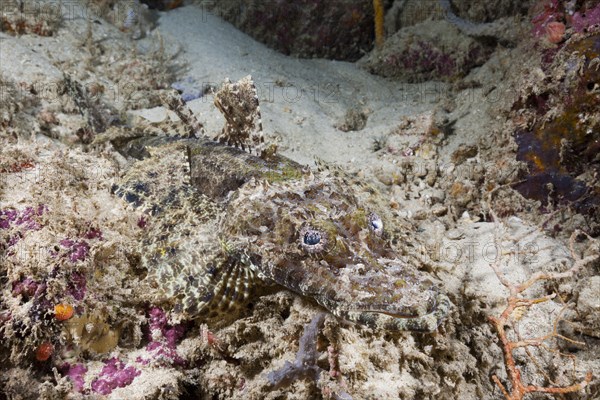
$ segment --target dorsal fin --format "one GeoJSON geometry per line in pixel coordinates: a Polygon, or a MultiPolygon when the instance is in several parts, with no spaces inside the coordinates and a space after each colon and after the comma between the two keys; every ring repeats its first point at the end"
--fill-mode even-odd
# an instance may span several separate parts
{"type": "Polygon", "coordinates": [[[185,129],[184,137],[193,138],[198,133],[204,137],[205,133],[203,124],[199,122],[187,105],[180,99],[182,98],[175,93],[177,92],[171,92],[161,96],[161,99],[166,108],[167,108],[174,112],[179,118],[185,129]]]}
{"type": "Polygon", "coordinates": [[[214,103],[223,115],[225,119],[225,125],[216,139],[220,142],[255,154],[263,158],[267,158],[275,153],[277,146],[265,144],[262,127],[262,122],[257,91],[252,77],[248,75],[233,84],[227,77],[219,91],[215,94],[214,103]]]}

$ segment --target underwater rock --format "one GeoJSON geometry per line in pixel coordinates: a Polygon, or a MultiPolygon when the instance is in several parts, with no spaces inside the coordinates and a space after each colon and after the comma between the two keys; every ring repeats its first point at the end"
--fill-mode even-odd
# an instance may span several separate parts
{"type": "Polygon", "coordinates": [[[317,0],[284,0],[275,2],[228,0],[226,1],[210,2],[206,5],[210,10],[257,40],[285,54],[305,58],[325,58],[338,60],[355,61],[372,48],[374,36],[374,15],[372,1],[364,0],[351,2],[347,1],[326,2],[317,0]]]}
{"type": "Polygon", "coordinates": [[[151,9],[157,9],[163,11],[173,9],[178,7],[183,4],[183,0],[143,0],[141,2],[146,5],[151,9]]]}
{"type": "Polygon", "coordinates": [[[517,15],[525,15],[532,1],[507,0],[491,2],[483,2],[474,0],[433,1],[411,0],[395,0],[391,6],[386,10],[385,21],[385,27],[387,36],[391,36],[401,29],[432,19],[445,19],[447,12],[446,8],[449,8],[459,19],[475,25],[484,24],[489,24],[499,19],[511,18],[517,15]]]}
{"type": "Polygon", "coordinates": [[[379,75],[414,82],[433,80],[453,81],[466,75],[472,69],[485,63],[498,45],[513,47],[519,42],[523,25],[519,23],[519,16],[524,15],[529,7],[529,2],[517,2],[513,0],[489,3],[485,3],[468,0],[458,1],[439,0],[426,2],[409,0],[394,2],[387,12],[385,20],[387,38],[383,44],[359,61],[369,72],[379,75]]]}
{"type": "Polygon", "coordinates": [[[477,0],[451,0],[452,6],[458,16],[465,19],[476,23],[487,22],[499,18],[512,16],[526,13],[529,7],[535,0],[504,0],[492,2],[484,2],[477,0]]]}
{"type": "Polygon", "coordinates": [[[360,64],[370,72],[381,76],[395,78],[412,82],[419,82],[429,80],[452,80],[466,75],[471,69],[484,63],[491,53],[491,49],[483,45],[478,41],[463,34],[448,21],[429,21],[401,30],[386,40],[382,48],[372,52],[366,57],[360,60],[360,64]]]}
{"type": "Polygon", "coordinates": [[[535,90],[527,89],[513,107],[517,129],[513,134],[517,145],[517,160],[527,163],[528,171],[520,182],[514,187],[525,197],[538,200],[546,207],[549,202],[572,203],[578,212],[596,216],[600,205],[600,187],[593,177],[600,170],[600,120],[598,116],[598,106],[600,99],[600,32],[573,37],[553,55],[553,61],[545,67],[544,74],[534,81],[535,90]]]}

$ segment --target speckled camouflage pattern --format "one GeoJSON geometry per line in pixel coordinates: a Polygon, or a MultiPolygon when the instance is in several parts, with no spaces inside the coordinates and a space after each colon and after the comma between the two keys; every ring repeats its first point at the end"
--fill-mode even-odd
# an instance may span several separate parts
{"type": "MultiPolygon", "coordinates": [[[[174,319],[200,318],[210,321],[218,321],[236,314],[249,300],[254,290],[261,285],[279,285],[314,300],[335,315],[347,320],[382,329],[432,331],[436,329],[451,306],[449,299],[437,289],[431,278],[419,269],[425,264],[414,241],[415,232],[410,223],[397,217],[391,218],[387,210],[361,193],[369,186],[355,181],[339,171],[311,171],[280,155],[260,153],[262,157],[228,145],[244,146],[240,141],[223,139],[218,143],[205,138],[142,137],[129,142],[120,151],[139,157],[115,189],[116,193],[149,214],[142,246],[142,261],[155,285],[171,305],[174,319]]],[[[252,143],[258,143],[257,136],[252,134],[252,143]]]]}

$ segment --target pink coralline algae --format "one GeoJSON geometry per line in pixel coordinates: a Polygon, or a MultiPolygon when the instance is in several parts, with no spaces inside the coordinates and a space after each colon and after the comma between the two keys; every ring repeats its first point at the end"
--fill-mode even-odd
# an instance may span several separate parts
{"type": "Polygon", "coordinates": [[[21,226],[26,230],[36,230],[40,229],[40,225],[36,219],[36,217],[43,215],[47,211],[47,207],[44,205],[40,205],[37,207],[28,207],[20,212],[14,209],[10,209],[0,210],[0,229],[7,229],[12,226],[10,225],[21,226]]]}
{"type": "Polygon", "coordinates": [[[181,340],[185,332],[185,326],[181,324],[173,326],[169,325],[167,321],[167,317],[163,310],[157,307],[153,307],[149,312],[149,342],[146,348],[159,362],[165,362],[169,364],[184,365],[186,361],[179,356],[176,350],[177,343],[181,340]]]}
{"type": "Polygon", "coordinates": [[[595,25],[600,25],[600,3],[593,8],[589,10],[575,12],[572,17],[572,23],[573,29],[577,32],[585,32],[591,27],[595,25]]]}
{"type": "Polygon", "coordinates": [[[141,229],[142,229],[146,228],[147,222],[146,218],[143,216],[141,216],[138,221],[137,224],[137,226],[141,229]]]}
{"type": "MultiPolygon", "coordinates": [[[[14,296],[22,295],[25,298],[30,298],[34,296],[42,287],[39,282],[36,281],[30,278],[26,278],[20,281],[13,283],[12,292],[14,296]]],[[[45,289],[45,286],[42,288],[45,289]]]]}
{"type": "Polygon", "coordinates": [[[552,28],[558,26],[557,24],[564,24],[565,28],[572,27],[574,32],[579,33],[588,31],[591,27],[600,25],[600,4],[587,8],[575,10],[577,7],[574,2],[570,9],[565,10],[563,3],[557,0],[548,0],[542,4],[543,8],[532,20],[534,35],[538,37],[546,36],[552,28]]]}
{"type": "MultiPolygon", "coordinates": [[[[416,40],[401,52],[391,54],[384,58],[384,64],[394,72],[388,76],[392,76],[404,70],[411,77],[410,80],[416,80],[446,78],[451,78],[461,76],[474,67],[481,64],[485,57],[486,50],[474,43],[466,52],[460,54],[456,51],[449,51],[444,49],[431,41],[425,40],[416,40]],[[413,78],[420,75],[419,79],[413,78]]],[[[384,76],[388,75],[385,71],[384,76]]]]}
{"type": "Polygon", "coordinates": [[[15,221],[18,215],[18,211],[13,209],[7,209],[3,210],[0,210],[0,229],[8,229],[11,225],[11,223],[15,221]]]}
{"type": "Polygon", "coordinates": [[[562,6],[558,0],[549,0],[543,4],[543,11],[542,11],[534,17],[532,21],[533,25],[533,32],[535,36],[540,37],[547,35],[547,26],[552,23],[557,22],[563,22],[565,13],[562,6]]]}
{"type": "Polygon", "coordinates": [[[62,366],[61,370],[64,374],[69,377],[73,385],[74,390],[78,392],[82,392],[84,387],[85,379],[85,375],[87,372],[87,368],[81,364],[77,364],[71,365],[67,363],[62,366]]]}
{"type": "Polygon", "coordinates": [[[99,377],[92,381],[91,385],[93,392],[105,395],[110,394],[114,389],[125,387],[132,383],[135,378],[142,373],[133,366],[127,366],[121,361],[116,358],[113,358],[105,361],[105,366],[103,367],[99,377]]]}
{"type": "Polygon", "coordinates": [[[87,239],[102,239],[102,232],[97,228],[91,228],[86,232],[84,233],[83,237],[87,239]]]}
{"type": "Polygon", "coordinates": [[[16,244],[22,237],[21,233],[25,231],[38,230],[42,228],[37,218],[41,216],[49,209],[44,205],[40,205],[36,207],[28,207],[21,211],[13,209],[8,209],[0,210],[0,229],[8,229],[12,227],[19,227],[22,232],[17,233],[7,240],[7,247],[10,247],[16,244]]]}
{"type": "Polygon", "coordinates": [[[74,263],[78,261],[83,261],[87,257],[89,250],[89,245],[86,241],[82,240],[76,241],[69,239],[64,239],[59,242],[61,246],[68,249],[68,256],[70,261],[74,263]]]}
{"type": "MultiPolygon", "coordinates": [[[[76,263],[78,261],[84,261],[88,255],[90,247],[88,241],[82,239],[78,240],[71,239],[67,238],[60,241],[60,244],[62,247],[67,249],[69,259],[72,263],[76,263]]],[[[102,240],[102,233],[99,229],[95,228],[91,228],[83,234],[82,237],[89,240],[96,239],[102,240]]]]}
{"type": "Polygon", "coordinates": [[[85,297],[87,282],[85,275],[81,273],[76,272],[71,274],[67,291],[75,300],[81,301],[85,297]]]}
{"type": "Polygon", "coordinates": [[[418,41],[416,45],[404,54],[396,56],[390,56],[387,60],[387,62],[401,68],[426,72],[435,72],[442,76],[452,76],[456,71],[456,63],[450,55],[446,54],[427,42],[423,41],[418,41]]]}

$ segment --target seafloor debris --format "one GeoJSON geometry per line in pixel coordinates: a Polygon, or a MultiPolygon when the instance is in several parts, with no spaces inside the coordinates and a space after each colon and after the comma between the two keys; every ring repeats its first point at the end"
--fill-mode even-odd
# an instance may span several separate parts
{"type": "Polygon", "coordinates": [[[362,130],[366,126],[369,114],[369,110],[356,107],[352,107],[347,110],[343,118],[336,124],[336,128],[340,130],[345,132],[352,131],[358,131],[362,130]]]}
{"type": "Polygon", "coordinates": [[[319,354],[317,350],[317,340],[319,332],[325,321],[326,314],[322,313],[318,313],[305,328],[304,332],[299,342],[299,349],[296,358],[293,362],[286,361],[283,367],[278,370],[274,371],[268,373],[267,378],[273,387],[279,387],[288,384],[296,379],[309,378],[318,383],[319,377],[324,370],[317,365],[317,359],[319,354]]]}
{"type": "Polygon", "coordinates": [[[19,134],[23,135],[24,132],[28,132],[28,137],[35,126],[35,119],[32,114],[32,108],[36,107],[39,103],[39,99],[35,94],[35,89],[22,82],[18,83],[4,76],[0,72],[0,133],[9,135],[15,137],[19,134]]]}
{"type": "Polygon", "coordinates": [[[13,1],[3,1],[0,10],[0,31],[15,35],[31,34],[42,36],[51,36],[55,34],[63,19],[61,7],[58,3],[47,2],[13,1]]]}
{"type": "MultiPolygon", "coordinates": [[[[309,324],[305,325],[304,332],[299,341],[299,349],[293,362],[286,361],[282,367],[278,370],[269,372],[266,377],[270,384],[275,388],[279,388],[287,386],[300,379],[308,379],[314,382],[321,391],[324,398],[340,400],[351,400],[352,398],[341,386],[338,382],[331,382],[330,377],[333,378],[339,377],[339,372],[332,374],[319,367],[317,363],[319,357],[319,353],[317,349],[317,341],[319,333],[325,323],[326,313],[318,313],[312,319],[309,324]]],[[[335,364],[335,361],[330,358],[335,356],[329,351],[330,364],[335,364]]]]}

